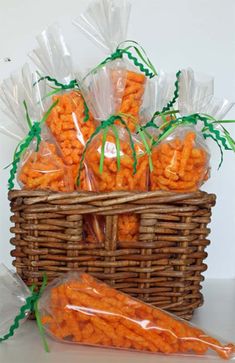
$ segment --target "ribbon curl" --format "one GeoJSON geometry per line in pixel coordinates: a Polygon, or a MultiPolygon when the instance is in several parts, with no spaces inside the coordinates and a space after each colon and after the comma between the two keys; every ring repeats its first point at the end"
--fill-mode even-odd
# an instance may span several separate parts
{"type": "Polygon", "coordinates": [[[12,165],[10,172],[10,176],[8,180],[8,189],[10,190],[14,188],[14,181],[20,159],[23,153],[29,146],[31,142],[32,142],[35,138],[37,142],[36,147],[36,152],[39,150],[39,146],[41,141],[41,128],[47,119],[53,108],[57,105],[58,101],[57,99],[51,106],[40,121],[37,121],[33,123],[30,119],[28,112],[27,106],[25,101],[23,102],[25,109],[26,115],[26,119],[31,121],[30,122],[31,126],[32,125],[27,135],[19,145],[18,145],[14,154],[12,165]]]}
{"type": "Polygon", "coordinates": [[[156,111],[153,115],[150,121],[146,123],[146,125],[142,128],[144,129],[149,127],[158,128],[156,129],[160,128],[154,123],[155,118],[160,117],[158,116],[162,117],[166,116],[170,114],[171,115],[179,112],[170,109],[173,107],[179,96],[179,83],[181,72],[181,70],[179,70],[176,74],[175,88],[174,92],[173,97],[161,111],[156,111]]]}

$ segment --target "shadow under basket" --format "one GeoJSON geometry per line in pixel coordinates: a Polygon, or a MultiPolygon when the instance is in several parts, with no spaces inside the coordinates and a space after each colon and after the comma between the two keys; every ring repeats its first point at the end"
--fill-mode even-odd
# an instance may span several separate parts
{"type": "Polygon", "coordinates": [[[28,286],[35,284],[38,288],[41,284],[44,271],[50,280],[70,270],[85,271],[122,291],[186,319],[190,319],[195,308],[199,307],[203,302],[203,297],[200,291],[203,278],[202,273],[208,268],[203,262],[207,255],[205,251],[210,242],[207,238],[210,231],[207,226],[211,219],[211,209],[215,204],[216,199],[215,195],[204,192],[187,193],[183,194],[160,191],[140,193],[126,192],[98,193],[83,192],[67,193],[53,193],[46,191],[13,190],[9,192],[12,215],[11,220],[14,224],[10,231],[15,235],[11,240],[14,249],[11,253],[14,258],[13,264],[16,268],[18,273],[28,286]],[[128,213],[138,216],[138,233],[137,240],[123,241],[118,241],[118,216],[128,213]],[[105,235],[104,242],[100,243],[93,243],[86,241],[84,220],[89,215],[95,218],[103,215],[105,235]]]}

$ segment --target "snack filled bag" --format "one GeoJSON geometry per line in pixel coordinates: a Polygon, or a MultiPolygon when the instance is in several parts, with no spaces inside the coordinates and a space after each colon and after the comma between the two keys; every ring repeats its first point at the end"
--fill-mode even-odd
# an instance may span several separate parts
{"type": "Polygon", "coordinates": [[[184,320],[157,308],[140,301],[109,286],[86,273],[69,272],[57,278],[47,285],[46,275],[44,274],[41,288],[37,293],[33,288],[29,290],[21,279],[16,274],[1,266],[0,271],[0,291],[5,293],[0,302],[0,332],[4,335],[0,337],[0,342],[8,340],[19,327],[19,323],[25,321],[31,312],[35,313],[39,330],[45,350],[49,353],[49,348],[44,332],[58,341],[99,347],[114,348],[143,352],[159,353],[165,355],[214,358],[220,358],[230,360],[235,359],[235,345],[214,337],[184,320]]]}
{"type": "MultiPolygon", "coordinates": [[[[40,71],[41,79],[45,79],[51,88],[51,92],[48,92],[44,100],[49,107],[53,102],[57,102],[46,122],[61,150],[63,162],[72,170],[74,181],[74,189],[78,188],[76,183],[81,156],[85,146],[86,142],[95,129],[96,124],[85,103],[74,74],[71,55],[58,26],[50,26],[37,37],[38,47],[31,52],[30,57],[40,71]]],[[[85,170],[82,171],[80,188],[83,190],[90,190],[90,186],[87,177],[85,177],[85,170]]]]}
{"type": "Polygon", "coordinates": [[[4,107],[5,112],[12,120],[11,128],[8,133],[7,126],[5,134],[20,139],[16,149],[11,167],[9,182],[9,188],[13,189],[15,176],[17,175],[17,181],[22,188],[29,189],[39,189],[55,191],[68,192],[73,191],[73,184],[71,172],[64,163],[61,156],[59,148],[55,145],[55,141],[46,126],[46,121],[56,104],[55,103],[45,112],[42,99],[46,91],[46,85],[42,83],[34,87],[33,85],[35,78],[26,63],[19,74],[15,74],[3,82],[0,89],[0,97],[4,107]]]}
{"type": "MultiPolygon", "coordinates": [[[[229,140],[230,134],[220,125],[224,122],[217,119],[224,117],[233,104],[225,100],[221,101],[216,100],[213,95],[214,84],[211,78],[205,79],[201,79],[190,69],[180,71],[179,83],[178,102],[178,111],[169,111],[171,118],[162,122],[158,126],[158,138],[153,142],[152,153],[153,171],[150,175],[150,189],[153,190],[159,189],[177,192],[190,192],[198,190],[205,181],[209,178],[210,172],[210,154],[206,139],[210,138],[218,144],[221,154],[221,161],[223,156],[223,148],[232,150],[229,140]]],[[[166,114],[163,109],[163,113],[156,113],[159,117],[166,114]]]]}
{"type": "Polygon", "coordinates": [[[190,192],[198,189],[208,177],[209,171],[209,161],[210,157],[208,148],[204,139],[197,131],[195,127],[189,126],[179,126],[163,141],[158,146],[153,147],[152,158],[154,168],[150,176],[150,183],[152,191],[159,189],[164,190],[171,190],[177,192],[190,192]]]}
{"type": "MultiPolygon", "coordinates": [[[[130,129],[120,113],[119,113],[121,98],[116,96],[116,88],[110,75],[112,72],[111,64],[108,64],[88,75],[81,84],[83,93],[88,106],[97,121],[99,119],[99,125],[87,143],[84,154],[84,162],[87,169],[93,191],[100,192],[123,191],[146,191],[148,187],[148,159],[144,145],[141,140],[137,135],[131,134],[130,129]],[[123,127],[116,125],[116,120],[120,122],[123,127]]],[[[138,216],[127,214],[119,216],[118,220],[119,228],[119,240],[126,240],[136,238],[136,227],[138,224],[138,216]],[[135,226],[133,229],[133,222],[135,226]]],[[[120,72],[120,78],[123,76],[120,72]]],[[[118,79],[115,80],[119,83],[118,79]]]]}
{"type": "MultiPolygon", "coordinates": [[[[131,6],[129,2],[125,0],[101,0],[97,1],[93,1],[79,18],[74,21],[74,24],[80,28],[84,33],[107,53],[111,55],[102,62],[97,68],[108,63],[110,64],[110,75],[116,88],[116,92],[121,96],[121,101],[119,105],[118,112],[126,115],[124,118],[131,132],[134,132],[140,123],[140,115],[148,79],[155,76],[156,72],[152,64],[147,57],[144,51],[136,42],[130,41],[126,41],[126,37],[130,14],[131,6]],[[141,64],[132,53],[131,50],[141,57],[141,64]],[[124,59],[124,55],[127,56],[128,60],[124,59]],[[120,73],[122,73],[122,77],[120,79],[120,73]]],[[[117,119],[116,124],[123,126],[117,119]]]]}

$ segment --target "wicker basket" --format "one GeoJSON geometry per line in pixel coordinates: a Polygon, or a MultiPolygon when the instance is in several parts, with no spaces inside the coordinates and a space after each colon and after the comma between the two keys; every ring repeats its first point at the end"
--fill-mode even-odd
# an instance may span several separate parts
{"type": "Polygon", "coordinates": [[[38,287],[41,283],[44,270],[50,279],[70,270],[84,270],[105,281],[117,288],[147,302],[167,310],[187,319],[191,318],[193,311],[202,304],[203,298],[200,291],[203,278],[202,273],[208,267],[202,262],[207,256],[205,249],[209,243],[207,237],[210,231],[206,226],[210,221],[211,207],[215,205],[215,195],[204,192],[181,194],[160,191],[141,193],[120,192],[106,193],[73,193],[69,194],[40,191],[14,191],[9,192],[12,215],[11,220],[14,224],[10,231],[16,235],[11,239],[11,243],[15,248],[11,253],[15,259],[13,263],[17,271],[28,285],[35,283],[38,287]],[[83,217],[87,214],[105,215],[106,231],[104,244],[92,244],[84,241],[83,226],[83,217]],[[138,242],[117,242],[117,227],[118,215],[129,212],[138,214],[140,218],[138,242]]]}

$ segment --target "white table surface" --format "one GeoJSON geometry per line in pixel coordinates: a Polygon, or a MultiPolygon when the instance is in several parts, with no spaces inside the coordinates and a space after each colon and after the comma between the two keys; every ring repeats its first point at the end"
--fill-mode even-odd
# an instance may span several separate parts
{"type": "MultiPolygon", "coordinates": [[[[50,349],[50,353],[45,353],[42,346],[35,322],[29,320],[20,328],[14,337],[0,345],[0,363],[92,363],[146,363],[144,362],[153,363],[175,363],[188,362],[193,363],[204,362],[222,362],[222,360],[216,359],[209,359],[203,358],[167,356],[132,352],[110,349],[101,349],[97,348],[58,343],[48,338],[50,349]]],[[[203,306],[195,312],[193,323],[215,335],[222,337],[231,342],[235,342],[235,280],[209,280],[204,283],[203,291],[205,298],[205,302],[203,306]]]]}

